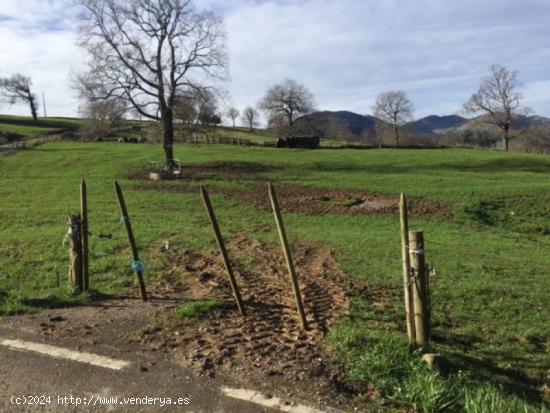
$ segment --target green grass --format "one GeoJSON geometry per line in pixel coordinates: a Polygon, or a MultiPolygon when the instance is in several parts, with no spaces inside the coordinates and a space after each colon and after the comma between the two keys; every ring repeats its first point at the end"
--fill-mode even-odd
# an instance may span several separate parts
{"type": "MultiPolygon", "coordinates": [[[[432,412],[451,402],[451,411],[484,412],[493,404],[501,411],[523,411],[523,406],[541,406],[541,385],[548,380],[550,328],[549,295],[550,239],[546,230],[550,224],[550,157],[471,150],[295,150],[217,145],[177,145],[175,157],[189,164],[220,164],[258,168],[255,176],[223,176],[212,171],[199,182],[185,181],[187,185],[207,184],[223,231],[228,238],[237,232],[275,244],[277,240],[271,213],[217,194],[222,187],[242,188],[259,183],[254,177],[272,179],[278,186],[297,185],[318,188],[360,190],[407,195],[450,205],[454,215],[446,219],[411,219],[411,225],[425,230],[427,261],[437,274],[432,278],[434,349],[449,360],[448,376],[427,370],[406,349],[403,316],[398,216],[313,215],[284,213],[291,242],[299,239],[332,245],[343,270],[364,287],[354,292],[351,316],[333,332],[329,340],[351,380],[359,386],[375,386],[382,405],[399,406],[398,401],[432,412]]],[[[130,254],[111,184],[117,178],[124,189],[137,240],[142,251],[148,283],[163,277],[164,257],[158,253],[165,240],[178,247],[200,250],[216,248],[199,195],[167,191],[181,182],[138,182],[128,179],[129,174],[147,167],[149,159],[162,160],[161,146],[106,143],[52,143],[0,160],[0,313],[6,314],[90,299],[69,296],[66,286],[68,265],[67,247],[61,245],[68,213],[78,210],[78,184],[83,177],[88,181],[90,204],[92,286],[101,294],[137,293],[130,254]],[[99,233],[113,233],[112,239],[98,238],[99,233]]]]}
{"type": "Polygon", "coordinates": [[[31,136],[59,131],[60,130],[75,129],[79,127],[81,120],[76,118],[52,117],[44,118],[40,117],[35,121],[31,118],[33,117],[5,115],[0,115],[0,132],[15,134],[23,136],[31,136]]]}
{"type": "Polygon", "coordinates": [[[268,143],[274,144],[276,140],[275,135],[269,131],[265,129],[254,129],[254,131],[250,131],[248,128],[238,127],[233,128],[221,126],[222,127],[215,128],[213,131],[214,136],[217,136],[231,138],[247,139],[254,143],[261,145],[268,143]]]}
{"type": "Polygon", "coordinates": [[[216,299],[208,300],[188,302],[181,305],[176,309],[175,314],[178,319],[190,322],[196,321],[208,314],[212,312],[220,310],[227,307],[227,303],[216,299]]]}

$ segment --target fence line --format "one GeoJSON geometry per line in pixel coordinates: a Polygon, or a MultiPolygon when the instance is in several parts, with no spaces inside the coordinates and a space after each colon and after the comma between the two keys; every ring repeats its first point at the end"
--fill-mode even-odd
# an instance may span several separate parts
{"type": "Polygon", "coordinates": [[[15,141],[5,144],[0,145],[0,155],[16,151],[33,147],[40,144],[52,141],[59,139],[59,136],[44,136],[42,137],[37,137],[19,141],[15,141]]]}
{"type": "Polygon", "coordinates": [[[224,144],[244,146],[248,146],[253,145],[252,141],[248,139],[238,138],[225,137],[203,136],[187,136],[180,140],[185,143],[206,144],[224,144]]]}

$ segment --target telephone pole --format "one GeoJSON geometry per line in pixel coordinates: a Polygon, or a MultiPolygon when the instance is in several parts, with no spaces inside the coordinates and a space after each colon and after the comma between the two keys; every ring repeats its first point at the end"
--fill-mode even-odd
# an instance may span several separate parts
{"type": "Polygon", "coordinates": [[[43,104],[44,116],[46,119],[47,115],[46,110],[45,95],[45,92],[42,92],[43,104]]]}

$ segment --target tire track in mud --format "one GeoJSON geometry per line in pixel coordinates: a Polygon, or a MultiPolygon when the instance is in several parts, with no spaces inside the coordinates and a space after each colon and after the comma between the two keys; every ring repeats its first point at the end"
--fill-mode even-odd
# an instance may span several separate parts
{"type": "MultiPolygon", "coordinates": [[[[298,244],[294,253],[308,324],[308,331],[301,331],[292,291],[280,250],[255,241],[241,238],[228,243],[228,249],[231,257],[235,258],[233,266],[247,310],[247,317],[241,317],[233,306],[207,316],[195,324],[186,327],[178,338],[185,349],[181,355],[181,362],[186,366],[210,375],[215,371],[232,371],[236,368],[245,369],[249,368],[260,369],[271,376],[290,371],[304,372],[312,366],[312,362],[321,360],[323,365],[318,367],[325,370],[327,356],[324,346],[324,338],[337,321],[349,310],[349,294],[351,283],[347,276],[340,271],[329,248],[298,244]],[[239,263],[239,257],[252,257],[245,265],[239,263]]],[[[179,276],[185,286],[185,296],[192,300],[217,299],[232,302],[232,295],[221,260],[216,253],[200,254],[194,252],[173,250],[166,261],[175,263],[170,272],[171,276],[179,276]]]]}

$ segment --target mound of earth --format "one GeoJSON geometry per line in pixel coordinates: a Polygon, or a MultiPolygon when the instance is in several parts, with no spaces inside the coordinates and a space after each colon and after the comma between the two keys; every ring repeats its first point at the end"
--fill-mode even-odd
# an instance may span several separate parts
{"type": "Polygon", "coordinates": [[[278,388],[294,394],[306,395],[310,399],[330,401],[347,398],[338,375],[331,370],[331,355],[325,346],[324,339],[336,322],[349,311],[351,281],[338,267],[329,248],[299,244],[295,252],[295,259],[308,325],[306,332],[301,329],[291,286],[280,249],[242,238],[228,243],[229,253],[237,262],[233,265],[247,314],[243,318],[237,310],[221,257],[216,253],[203,254],[175,249],[166,252],[166,262],[170,264],[167,275],[173,285],[180,284],[183,303],[214,299],[232,304],[224,308],[207,314],[196,322],[175,322],[173,318],[167,318],[160,323],[164,331],[170,330],[173,334],[154,334],[147,328],[134,338],[155,349],[172,348],[182,365],[204,375],[230,377],[244,386],[269,389],[278,388]]]}

